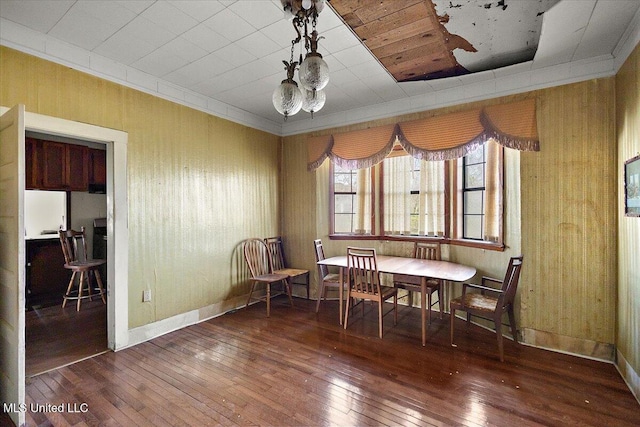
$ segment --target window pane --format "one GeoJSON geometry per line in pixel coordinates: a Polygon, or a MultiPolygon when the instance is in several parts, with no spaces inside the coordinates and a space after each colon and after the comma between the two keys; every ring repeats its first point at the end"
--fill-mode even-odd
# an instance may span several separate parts
{"type": "Polygon", "coordinates": [[[342,192],[353,192],[356,190],[352,186],[352,174],[349,172],[345,173],[334,173],[334,191],[339,193],[342,192]]]}
{"type": "Polygon", "coordinates": [[[484,191],[469,191],[464,193],[464,207],[463,214],[478,214],[478,215],[483,213],[483,195],[484,191]]]}
{"type": "Polygon", "coordinates": [[[476,188],[485,186],[484,179],[484,162],[479,164],[466,166],[465,169],[465,188],[476,188]]]}
{"type": "Polygon", "coordinates": [[[347,213],[351,214],[354,212],[353,207],[353,195],[345,195],[335,194],[335,214],[347,213]]]}
{"type": "Polygon", "coordinates": [[[481,163],[484,162],[484,145],[483,145],[479,147],[479,148],[465,156],[466,161],[466,165],[467,164],[481,163]]]}
{"type": "Polygon", "coordinates": [[[482,226],[482,215],[464,215],[464,238],[475,239],[483,239],[482,226]]]}
{"type": "Polygon", "coordinates": [[[352,224],[353,214],[335,214],[335,220],[334,229],[335,233],[353,233],[353,228],[352,224]]]}

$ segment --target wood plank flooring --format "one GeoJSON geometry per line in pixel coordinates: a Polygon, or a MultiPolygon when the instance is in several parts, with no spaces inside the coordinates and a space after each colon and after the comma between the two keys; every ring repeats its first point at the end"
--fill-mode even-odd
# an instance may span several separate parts
{"type": "Polygon", "coordinates": [[[324,303],[319,314],[315,315],[315,302],[295,298],[292,309],[285,298],[275,299],[269,319],[263,302],[169,334],[115,353],[110,352],[27,379],[27,404],[76,405],[77,412],[27,412],[27,426],[107,425],[136,426],[239,425],[311,426],[330,425],[481,426],[583,425],[638,426],[640,407],[613,365],[505,342],[505,363],[499,361],[494,334],[474,326],[467,333],[461,320],[456,330],[457,349],[449,345],[448,317],[434,319],[429,329],[427,347],[421,347],[420,310],[401,307],[398,325],[394,327],[392,316],[385,317],[384,339],[377,338],[377,310],[370,304],[363,319],[360,309],[355,310],[346,332],[338,324],[337,302],[324,303]]]}
{"type": "Polygon", "coordinates": [[[25,368],[27,376],[33,376],[51,369],[69,364],[108,350],[107,345],[106,314],[106,306],[99,300],[83,302],[80,312],[76,311],[75,303],[68,305],[64,309],[59,305],[31,310],[26,313],[26,353],[25,368]]]}

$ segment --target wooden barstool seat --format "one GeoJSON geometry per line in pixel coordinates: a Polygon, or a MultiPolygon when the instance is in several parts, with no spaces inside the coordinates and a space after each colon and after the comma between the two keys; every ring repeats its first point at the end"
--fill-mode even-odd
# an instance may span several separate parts
{"type": "Polygon", "coordinates": [[[80,310],[82,300],[87,299],[92,300],[93,297],[100,296],[104,305],[106,303],[105,294],[103,285],[99,271],[99,267],[107,262],[103,259],[87,259],[87,247],[85,237],[85,228],[82,226],[81,231],[67,230],[60,230],[59,235],[65,260],[64,268],[68,269],[73,272],[63,299],[62,307],[64,308],[68,300],[77,300],[77,311],[80,310]],[[91,278],[92,274],[97,285],[97,289],[91,286],[91,278]],[[75,280],[77,273],[79,273],[77,285],[75,280]]]}

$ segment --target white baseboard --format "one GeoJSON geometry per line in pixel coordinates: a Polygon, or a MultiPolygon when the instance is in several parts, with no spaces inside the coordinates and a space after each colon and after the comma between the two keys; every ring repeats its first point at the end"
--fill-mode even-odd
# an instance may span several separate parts
{"type": "Polygon", "coordinates": [[[118,349],[118,351],[144,342],[176,330],[214,318],[224,314],[229,311],[246,306],[247,294],[227,300],[161,320],[129,330],[129,336],[127,345],[118,349]]]}
{"type": "Polygon", "coordinates": [[[618,350],[616,352],[617,359],[615,365],[618,371],[625,382],[638,402],[640,404],[640,377],[638,374],[627,361],[623,354],[618,350]]]}

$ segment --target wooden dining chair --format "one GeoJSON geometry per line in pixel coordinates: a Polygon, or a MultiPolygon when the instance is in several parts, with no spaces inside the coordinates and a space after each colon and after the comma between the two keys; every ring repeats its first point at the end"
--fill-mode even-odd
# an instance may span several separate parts
{"type": "MultiPolygon", "coordinates": [[[[317,295],[316,312],[317,314],[319,311],[320,303],[322,299],[326,299],[326,292],[328,288],[339,290],[340,286],[339,274],[334,273],[330,273],[327,266],[318,264],[318,284],[319,286],[317,295]]],[[[325,259],[322,242],[319,238],[314,241],[316,262],[325,259]]],[[[340,310],[342,310],[341,306],[340,310]]]]}
{"type": "Polygon", "coordinates": [[[383,314],[383,302],[393,297],[394,325],[397,324],[397,288],[394,287],[382,286],[380,280],[380,274],[377,267],[376,249],[347,247],[347,284],[348,288],[347,301],[344,324],[344,330],[348,327],[349,309],[353,300],[360,299],[362,304],[367,300],[373,301],[377,302],[379,315],[379,337],[383,338],[383,316],[388,313],[383,314]]]}
{"type": "Polygon", "coordinates": [[[511,257],[503,280],[482,276],[482,285],[470,284],[463,284],[463,292],[461,296],[450,300],[450,335],[451,345],[454,346],[454,323],[456,310],[467,311],[467,328],[469,325],[471,316],[476,316],[494,321],[497,338],[500,360],[504,362],[502,328],[502,315],[507,312],[514,342],[518,344],[517,331],[513,306],[520,275],[523,259],[523,255],[511,257]],[[488,283],[499,284],[501,288],[488,287],[488,283]],[[467,292],[467,288],[478,289],[480,293],[467,292]],[[487,291],[493,295],[486,295],[487,291]]]}
{"type": "Polygon", "coordinates": [[[91,299],[99,295],[102,300],[103,304],[106,304],[104,288],[99,271],[99,267],[105,264],[107,260],[101,259],[88,259],[87,254],[87,248],[85,234],[85,228],[82,226],[80,231],[70,230],[59,230],[59,237],[65,261],[64,268],[72,271],[72,275],[63,299],[62,307],[64,308],[68,300],[77,300],[76,308],[79,312],[82,299],[91,299]],[[92,285],[92,275],[98,287],[97,291],[92,285]],[[76,287],[76,276],[79,272],[79,276],[76,287]]]}
{"type": "MultiPolygon", "coordinates": [[[[408,303],[409,307],[413,307],[413,292],[421,292],[421,277],[398,274],[394,274],[393,277],[394,286],[399,289],[403,289],[407,290],[408,303]]],[[[441,248],[439,242],[415,242],[412,257],[418,259],[441,260],[441,248]]],[[[431,323],[431,307],[436,303],[432,303],[432,295],[435,291],[437,294],[441,320],[444,309],[444,305],[442,297],[441,290],[443,283],[442,279],[428,278],[426,282],[428,306],[428,322],[431,323]]]]}
{"type": "Polygon", "coordinates": [[[274,273],[281,274],[285,274],[289,276],[291,285],[302,285],[306,287],[306,296],[309,300],[309,289],[310,285],[309,276],[309,270],[304,269],[292,268],[287,265],[285,254],[281,236],[276,236],[264,239],[269,251],[274,273]]]}
{"type": "Polygon", "coordinates": [[[246,306],[247,308],[251,301],[256,284],[263,283],[266,285],[266,295],[263,297],[256,297],[257,300],[265,300],[267,307],[267,317],[270,317],[270,304],[271,299],[286,292],[292,307],[293,303],[289,281],[289,276],[286,274],[274,273],[268,248],[263,239],[251,238],[244,242],[243,252],[245,260],[250,270],[252,284],[246,306]],[[279,282],[283,284],[284,290],[275,294],[271,294],[271,285],[279,282]]]}

